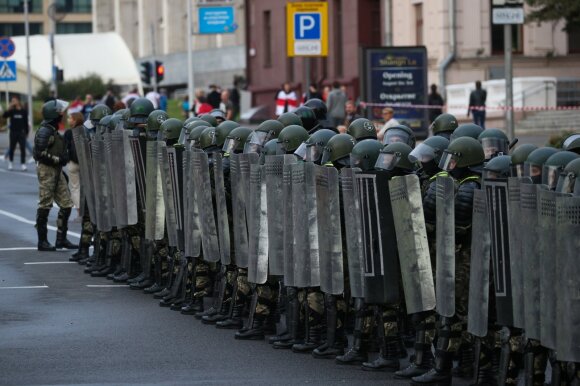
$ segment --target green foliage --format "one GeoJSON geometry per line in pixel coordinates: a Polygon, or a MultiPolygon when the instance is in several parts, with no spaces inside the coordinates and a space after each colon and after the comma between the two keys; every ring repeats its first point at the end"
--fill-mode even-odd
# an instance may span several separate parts
{"type": "MultiPolygon", "coordinates": [[[[100,97],[104,95],[108,88],[115,88],[111,81],[104,83],[101,77],[95,74],[91,74],[83,78],[73,79],[62,82],[58,86],[58,98],[70,101],[74,100],[78,96],[84,99],[85,94],[91,94],[95,97],[100,97]]],[[[36,98],[44,101],[49,95],[50,83],[43,82],[42,86],[38,92],[36,98]]]]}
{"type": "Polygon", "coordinates": [[[573,131],[564,131],[563,133],[551,135],[546,146],[554,147],[555,148],[562,148],[563,141],[568,137],[576,132],[573,131]]]}
{"type": "Polygon", "coordinates": [[[564,18],[566,22],[565,30],[569,30],[574,27],[580,27],[580,0],[526,0],[527,4],[534,8],[530,13],[526,15],[526,20],[529,22],[535,22],[556,21],[564,18]]]}

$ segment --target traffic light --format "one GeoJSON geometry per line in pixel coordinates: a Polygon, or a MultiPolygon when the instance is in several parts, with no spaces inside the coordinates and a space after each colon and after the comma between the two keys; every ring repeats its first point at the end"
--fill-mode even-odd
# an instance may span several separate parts
{"type": "Polygon", "coordinates": [[[146,61],[148,62],[144,62],[140,63],[141,69],[141,79],[143,83],[147,84],[151,84],[151,78],[152,74],[151,69],[152,69],[151,62],[146,61]]]}
{"type": "Polygon", "coordinates": [[[155,71],[156,81],[158,85],[164,78],[165,69],[163,63],[164,62],[156,61],[155,62],[155,71]]]}

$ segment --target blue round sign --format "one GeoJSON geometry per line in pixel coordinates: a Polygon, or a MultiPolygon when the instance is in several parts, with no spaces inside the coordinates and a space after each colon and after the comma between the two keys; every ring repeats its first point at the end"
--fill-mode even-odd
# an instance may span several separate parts
{"type": "Polygon", "coordinates": [[[14,54],[15,50],[15,45],[13,41],[8,37],[0,37],[0,57],[6,58],[10,57],[14,54]]]}

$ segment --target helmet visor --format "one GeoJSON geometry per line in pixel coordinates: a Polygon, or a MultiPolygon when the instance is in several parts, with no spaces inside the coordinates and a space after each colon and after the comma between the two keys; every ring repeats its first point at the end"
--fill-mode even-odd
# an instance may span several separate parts
{"type": "Polygon", "coordinates": [[[265,143],[267,142],[269,135],[268,133],[259,131],[254,131],[250,136],[244,147],[244,153],[259,153],[265,143]]]}
{"type": "Polygon", "coordinates": [[[123,120],[119,120],[116,125],[115,128],[115,130],[124,130],[125,128],[125,122],[123,120]]]}
{"type": "Polygon", "coordinates": [[[414,163],[418,162],[425,163],[429,162],[435,159],[439,151],[439,150],[432,147],[424,143],[422,143],[412,150],[408,157],[411,162],[414,163]]]}
{"type": "Polygon", "coordinates": [[[355,154],[350,153],[350,166],[353,168],[359,168],[366,171],[366,167],[365,156],[360,156],[356,154],[355,154]]]}
{"type": "Polygon", "coordinates": [[[56,112],[60,114],[65,112],[69,105],[69,103],[63,100],[57,99],[56,102],[56,106],[55,108],[56,112]]]}
{"type": "Polygon", "coordinates": [[[387,145],[393,143],[397,142],[401,142],[407,144],[411,146],[412,141],[410,135],[406,131],[395,128],[391,128],[393,129],[388,129],[385,133],[383,140],[383,144],[387,145]]]}
{"type": "Polygon", "coordinates": [[[441,170],[448,171],[454,170],[457,164],[457,155],[454,153],[448,152],[446,149],[443,154],[439,163],[439,167],[441,170]]]}
{"type": "Polygon", "coordinates": [[[481,141],[485,156],[485,159],[488,160],[494,157],[500,153],[503,154],[508,154],[508,145],[505,140],[500,139],[496,138],[483,138],[481,141]]]}
{"type": "Polygon", "coordinates": [[[399,162],[401,158],[401,153],[383,153],[382,151],[379,155],[375,164],[375,169],[384,170],[390,171],[394,169],[399,162]]]}
{"type": "Polygon", "coordinates": [[[534,177],[541,176],[542,174],[542,167],[538,165],[526,162],[524,164],[524,176],[527,177],[534,177]]]}
{"type": "Polygon", "coordinates": [[[574,193],[575,185],[575,181],[576,177],[574,173],[562,173],[559,178],[557,187],[557,191],[560,192],[569,194],[574,193]]]}
{"type": "Polygon", "coordinates": [[[178,141],[178,143],[182,145],[186,143],[186,139],[189,137],[189,133],[186,132],[186,127],[182,128],[178,141]]]}
{"type": "Polygon", "coordinates": [[[305,161],[307,161],[308,144],[305,142],[303,142],[296,150],[294,153],[296,156],[305,161]]]}
{"type": "Polygon", "coordinates": [[[561,171],[562,171],[562,167],[553,165],[544,165],[542,173],[542,184],[547,185],[549,189],[553,190],[556,188],[561,171]]]}
{"type": "Polygon", "coordinates": [[[285,154],[286,154],[290,151],[289,147],[290,145],[289,141],[277,141],[276,144],[276,154],[280,155],[285,154]]]}
{"type": "Polygon", "coordinates": [[[86,128],[90,130],[95,128],[94,122],[89,119],[87,119],[83,124],[85,127],[86,128]]]}
{"type": "Polygon", "coordinates": [[[222,148],[222,151],[227,154],[231,154],[236,152],[235,151],[237,147],[239,142],[237,138],[226,138],[226,139],[222,148]]]}
{"type": "Polygon", "coordinates": [[[577,139],[580,138],[580,134],[576,134],[569,136],[562,144],[562,148],[565,150],[567,150],[571,143],[577,139]]]}
{"type": "Polygon", "coordinates": [[[511,165],[511,175],[515,177],[523,177],[524,175],[524,164],[517,164],[515,165],[511,165]]]}
{"type": "Polygon", "coordinates": [[[489,170],[484,170],[483,175],[484,179],[487,180],[494,180],[502,178],[501,174],[495,171],[489,170]]]}
{"type": "Polygon", "coordinates": [[[330,148],[326,147],[325,147],[323,152],[322,153],[321,164],[323,165],[329,162],[330,162],[330,160],[332,155],[332,151],[330,148]]]}

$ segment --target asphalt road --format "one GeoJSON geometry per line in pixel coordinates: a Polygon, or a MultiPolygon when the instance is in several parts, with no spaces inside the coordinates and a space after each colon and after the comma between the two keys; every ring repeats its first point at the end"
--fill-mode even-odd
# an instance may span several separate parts
{"type": "MultiPolygon", "coordinates": [[[[57,384],[93,385],[100,384],[165,384],[169,385],[192,384],[241,384],[264,385],[313,384],[319,385],[352,384],[409,384],[402,381],[394,381],[391,374],[366,372],[355,367],[335,365],[332,360],[317,360],[308,355],[276,350],[263,341],[236,341],[233,337],[234,332],[221,330],[201,324],[198,320],[158,306],[152,297],[123,286],[99,287],[113,284],[102,278],[92,278],[82,273],[82,266],[68,262],[69,252],[39,252],[35,250],[36,240],[34,225],[37,196],[37,184],[33,164],[28,172],[7,172],[5,162],[0,162],[0,385],[34,385],[57,384]]],[[[49,224],[55,226],[57,207],[51,211],[49,224]]],[[[79,234],[79,223],[71,223],[71,232],[79,234]]],[[[54,243],[55,229],[49,231],[49,239],[54,243]]],[[[71,240],[79,240],[73,234],[71,240]]]]}

